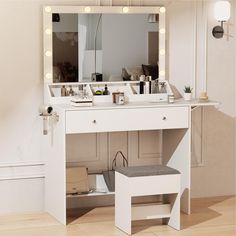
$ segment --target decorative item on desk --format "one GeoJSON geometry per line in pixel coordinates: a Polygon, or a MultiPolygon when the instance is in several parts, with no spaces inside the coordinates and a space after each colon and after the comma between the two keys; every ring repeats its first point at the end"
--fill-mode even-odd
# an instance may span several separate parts
{"type": "Polygon", "coordinates": [[[69,85],[69,90],[68,95],[70,96],[74,96],[74,92],[71,85],[70,87],[69,85]]]}
{"type": "Polygon", "coordinates": [[[124,93],[123,92],[119,92],[121,93],[116,94],[115,99],[115,103],[119,105],[124,105],[125,101],[124,93]]]}
{"type": "Polygon", "coordinates": [[[147,88],[145,84],[145,90],[147,94],[151,94],[152,92],[152,76],[146,76],[146,80],[148,83],[147,84],[147,88]]]}
{"type": "Polygon", "coordinates": [[[208,99],[207,92],[201,92],[200,94],[199,101],[201,102],[205,102],[210,101],[208,99]]]}
{"type": "Polygon", "coordinates": [[[61,96],[66,96],[67,92],[65,85],[64,84],[61,88],[61,96]]]}
{"type": "Polygon", "coordinates": [[[140,85],[139,94],[144,94],[144,90],[145,82],[144,82],[146,77],[144,76],[146,75],[141,75],[139,79],[140,80],[140,84],[139,87],[140,85]]]}
{"type": "Polygon", "coordinates": [[[159,80],[158,79],[154,79],[156,80],[152,81],[152,93],[159,93],[159,80]]]}
{"type": "Polygon", "coordinates": [[[102,91],[98,89],[97,91],[96,89],[95,95],[102,95],[102,91]]]}
{"type": "Polygon", "coordinates": [[[120,92],[118,91],[114,92],[112,94],[112,99],[113,103],[116,103],[116,95],[120,94],[120,92]]]}
{"type": "Polygon", "coordinates": [[[166,93],[166,86],[165,82],[161,82],[159,83],[160,85],[160,93],[166,93]]]}
{"type": "Polygon", "coordinates": [[[86,90],[83,90],[82,94],[78,94],[80,95],[74,97],[71,101],[71,105],[74,106],[78,107],[83,106],[92,106],[93,104],[93,98],[92,96],[88,96],[86,92],[86,90]]]}
{"type": "Polygon", "coordinates": [[[110,93],[106,84],[103,92],[103,95],[109,95],[110,93]]]}
{"type": "Polygon", "coordinates": [[[194,89],[189,86],[185,86],[184,91],[184,100],[188,101],[192,99],[192,90],[194,89]]]}
{"type": "Polygon", "coordinates": [[[174,95],[175,94],[169,94],[168,97],[168,103],[174,103],[174,98],[175,100],[174,95]]]}

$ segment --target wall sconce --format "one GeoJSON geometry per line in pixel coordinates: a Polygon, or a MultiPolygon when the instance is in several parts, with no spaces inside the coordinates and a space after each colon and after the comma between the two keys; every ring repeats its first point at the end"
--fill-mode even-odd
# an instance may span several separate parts
{"type": "Polygon", "coordinates": [[[215,19],[221,23],[221,25],[215,26],[212,31],[213,36],[216,38],[222,38],[224,34],[223,23],[229,20],[230,16],[230,3],[227,1],[217,1],[215,4],[214,11],[214,15],[215,19]]]}

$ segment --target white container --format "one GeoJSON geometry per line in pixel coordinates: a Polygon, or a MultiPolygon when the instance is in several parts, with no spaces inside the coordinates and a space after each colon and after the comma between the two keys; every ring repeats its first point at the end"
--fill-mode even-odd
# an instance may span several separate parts
{"type": "Polygon", "coordinates": [[[184,100],[188,101],[192,99],[192,93],[184,93],[184,100]]]}
{"type": "Polygon", "coordinates": [[[168,97],[168,103],[174,103],[174,95],[173,94],[169,94],[168,97]]]}

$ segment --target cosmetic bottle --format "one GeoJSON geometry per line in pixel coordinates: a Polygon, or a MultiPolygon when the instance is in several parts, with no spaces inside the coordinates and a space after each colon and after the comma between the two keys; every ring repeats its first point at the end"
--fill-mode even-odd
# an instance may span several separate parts
{"type": "Polygon", "coordinates": [[[74,96],[74,92],[71,85],[70,87],[69,85],[69,90],[68,95],[70,96],[74,96]]]}
{"type": "Polygon", "coordinates": [[[160,89],[160,93],[166,93],[166,86],[165,82],[160,82],[160,87],[161,85],[160,89]]]}
{"type": "Polygon", "coordinates": [[[110,93],[106,84],[103,92],[103,95],[109,95],[110,93]]]}
{"type": "Polygon", "coordinates": [[[149,94],[149,81],[145,81],[144,84],[144,92],[145,94],[149,94]]]}
{"type": "Polygon", "coordinates": [[[66,96],[67,92],[65,85],[64,84],[61,88],[61,96],[66,96]]]}
{"type": "Polygon", "coordinates": [[[141,75],[140,78],[140,85],[138,86],[140,86],[139,90],[139,94],[144,94],[144,89],[145,83],[144,79],[145,81],[145,75],[141,75]]]}
{"type": "Polygon", "coordinates": [[[152,92],[152,76],[147,76],[147,79],[149,83],[149,94],[153,93],[152,92]]]}
{"type": "Polygon", "coordinates": [[[153,81],[152,92],[153,93],[159,93],[160,92],[159,89],[159,83],[158,79],[156,79],[153,81]]]}

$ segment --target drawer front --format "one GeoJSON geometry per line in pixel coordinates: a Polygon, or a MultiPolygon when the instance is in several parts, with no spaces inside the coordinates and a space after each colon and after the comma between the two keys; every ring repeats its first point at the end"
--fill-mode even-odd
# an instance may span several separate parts
{"type": "Polygon", "coordinates": [[[151,108],[129,109],[98,110],[70,111],[66,111],[66,133],[85,133],[106,132],[121,131],[144,130],[165,129],[184,128],[188,127],[188,107],[172,107],[170,108],[151,108]]]}

